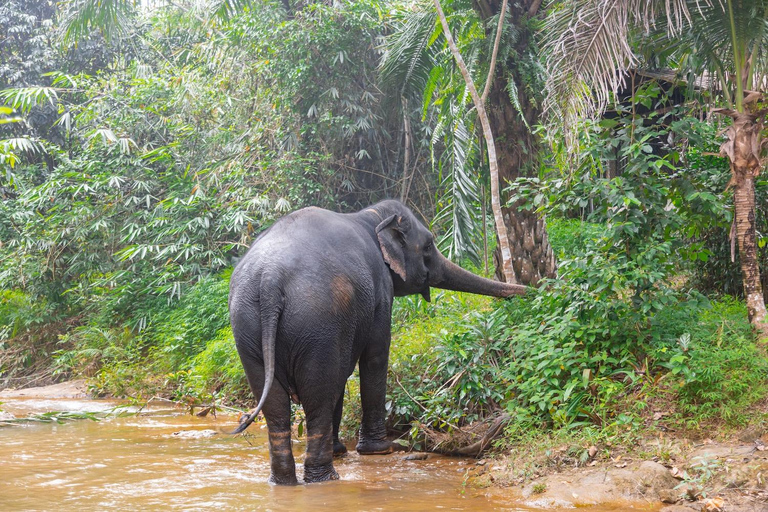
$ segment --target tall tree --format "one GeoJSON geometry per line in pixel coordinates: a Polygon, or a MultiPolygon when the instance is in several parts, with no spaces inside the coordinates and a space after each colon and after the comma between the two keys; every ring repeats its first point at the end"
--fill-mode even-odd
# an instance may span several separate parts
{"type": "MultiPolygon", "coordinates": [[[[519,177],[537,175],[540,143],[530,128],[540,120],[541,112],[537,83],[540,75],[532,21],[539,13],[542,0],[524,0],[510,3],[505,30],[509,34],[504,54],[500,55],[499,68],[493,75],[487,102],[488,113],[491,127],[496,138],[499,173],[501,181],[509,184],[519,177]]],[[[502,214],[512,254],[512,264],[514,271],[514,283],[535,285],[541,278],[556,276],[556,264],[553,252],[547,236],[545,220],[534,211],[521,209],[505,199],[502,214]]],[[[473,7],[485,24],[490,38],[494,18],[501,10],[502,0],[473,0],[473,7]]],[[[502,278],[500,267],[501,260],[497,251],[494,255],[498,279],[502,278]]]]}
{"type": "Polygon", "coordinates": [[[768,63],[768,0],[654,0],[579,0],[562,5],[549,17],[544,31],[550,53],[548,86],[550,110],[567,129],[575,125],[574,120],[579,115],[600,113],[605,107],[611,93],[621,87],[626,70],[642,63],[637,45],[652,47],[660,64],[677,68],[691,83],[713,89],[721,107],[712,112],[732,117],[733,122],[721,147],[721,154],[729,159],[732,177],[729,186],[734,194],[734,222],[731,235],[738,246],[745,295],[750,321],[766,335],[768,330],[764,323],[766,311],[758,264],[755,222],[755,180],[764,164],[766,141],[762,136],[766,110],[760,106],[765,98],[768,63]],[[631,38],[637,32],[645,36],[641,43],[631,38]]]}
{"type": "MultiPolygon", "coordinates": [[[[434,0],[440,22],[451,52],[459,67],[478,113],[487,148],[491,186],[491,200],[499,244],[500,265],[502,273],[506,281],[513,281],[515,277],[512,266],[512,261],[508,238],[505,234],[499,187],[498,161],[496,156],[495,141],[484,104],[484,98],[478,93],[468,69],[454,41],[446,18],[439,0],[434,0]]],[[[500,25],[493,52],[492,62],[494,63],[498,47],[501,25],[500,25]]],[[[505,1],[501,16],[506,8],[506,0],[505,1]]],[[[491,74],[496,67],[491,64],[491,74]]]]}
{"type": "MultiPolygon", "coordinates": [[[[498,28],[502,28],[497,65],[486,81],[483,96],[490,129],[494,136],[500,186],[504,187],[518,177],[537,174],[539,142],[531,130],[541,114],[539,96],[543,87],[542,76],[533,37],[534,28],[532,20],[538,13],[541,2],[537,0],[511,3],[502,23],[498,23],[503,2],[494,0],[469,3],[457,0],[443,5],[457,35],[457,45],[463,48],[470,72],[475,72],[474,82],[482,83],[484,73],[476,73],[477,69],[487,70],[492,59],[498,28]],[[472,25],[478,20],[485,31],[484,45],[478,48],[460,39],[477,37],[472,25]]],[[[435,93],[439,104],[444,105],[457,96],[469,96],[469,92],[453,87],[438,88],[438,75],[452,73],[452,69],[444,62],[452,56],[434,48],[444,43],[438,37],[442,29],[438,20],[426,11],[414,9],[407,12],[402,23],[388,39],[387,48],[382,63],[385,79],[423,92],[426,102],[432,101],[435,93]]],[[[498,244],[495,256],[497,278],[521,284],[534,284],[544,277],[553,277],[556,272],[554,255],[548,240],[544,220],[534,212],[521,210],[511,203],[502,189],[501,198],[501,234],[505,237],[511,253],[510,278],[505,276],[499,247],[505,244],[498,244]]],[[[464,110],[456,115],[467,117],[464,110]]]]}

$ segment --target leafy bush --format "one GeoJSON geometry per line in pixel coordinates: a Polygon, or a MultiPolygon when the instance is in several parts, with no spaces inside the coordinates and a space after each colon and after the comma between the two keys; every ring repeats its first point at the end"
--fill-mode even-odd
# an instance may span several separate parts
{"type": "Polygon", "coordinates": [[[582,254],[591,242],[601,237],[604,231],[604,227],[600,224],[587,222],[576,219],[566,219],[554,217],[547,219],[547,233],[552,247],[558,260],[567,259],[582,254]]]}
{"type": "Polygon", "coordinates": [[[146,332],[142,335],[147,345],[153,347],[152,357],[160,367],[170,370],[181,368],[205,349],[208,342],[217,338],[217,333],[229,325],[228,300],[229,281],[227,276],[205,278],[191,288],[178,302],[167,308],[157,310],[146,332]]]}
{"type": "MultiPolygon", "coordinates": [[[[679,289],[672,278],[676,256],[673,243],[630,237],[629,243],[614,243],[615,230],[603,226],[600,237],[589,235],[581,247],[572,245],[573,257],[560,261],[559,276],[521,298],[509,299],[491,312],[468,313],[460,307],[444,317],[448,302],[427,307],[426,323],[441,317],[446,330],[430,324],[433,339],[408,357],[393,353],[389,395],[395,426],[411,425],[413,437],[425,429],[451,431],[499,410],[507,410],[515,421],[509,428],[518,432],[541,426],[560,428],[596,425],[606,428],[637,426],[648,394],[671,393],[680,410],[692,425],[715,418],[737,423],[751,404],[767,393],[763,383],[768,369],[755,342],[741,304],[730,299],[712,304],[698,292],[679,289]]],[[[565,230],[579,229],[579,224],[568,220],[565,230]]],[[[617,228],[625,233],[626,224],[617,228]]]]}
{"type": "Polygon", "coordinates": [[[76,328],[61,338],[60,345],[66,347],[55,354],[56,370],[59,374],[78,374],[91,376],[93,389],[98,395],[134,396],[147,393],[161,393],[171,390],[178,397],[189,395],[197,398],[225,386],[232,395],[238,394],[243,382],[242,370],[238,375],[239,365],[231,336],[227,306],[229,271],[220,276],[205,278],[191,287],[179,300],[172,302],[160,297],[144,301],[134,312],[135,316],[148,318],[146,330],[139,332],[126,326],[109,327],[102,315],[92,315],[88,324],[76,328]]]}
{"type": "Polygon", "coordinates": [[[429,390],[438,388],[442,383],[435,374],[437,366],[445,362],[436,356],[443,338],[453,332],[461,332],[466,327],[469,311],[488,311],[493,299],[476,295],[454,292],[440,291],[432,294],[432,302],[426,302],[420,296],[396,297],[393,310],[393,337],[390,358],[389,399],[387,407],[391,414],[391,423],[398,428],[403,428],[424,411],[422,402],[429,390]]]}
{"type": "Polygon", "coordinates": [[[189,376],[196,396],[214,395],[218,401],[233,402],[250,402],[250,391],[236,348],[231,328],[227,327],[219,331],[214,339],[208,341],[204,350],[195,356],[190,362],[189,376]]]}
{"type": "Polygon", "coordinates": [[[755,343],[751,327],[746,318],[746,306],[742,303],[727,297],[698,312],[698,319],[681,327],[686,331],[679,337],[666,366],[672,369],[673,386],[677,390],[683,422],[695,427],[701,420],[720,419],[732,424],[738,424],[749,419],[745,414],[753,404],[764,397],[767,391],[768,366],[763,349],[755,343]],[[676,373],[675,368],[682,368],[676,373]]]}
{"type": "Polygon", "coordinates": [[[55,321],[57,317],[54,307],[43,299],[33,299],[30,295],[18,290],[0,290],[0,341],[11,338],[32,327],[55,321]]]}
{"type": "Polygon", "coordinates": [[[76,328],[72,331],[62,336],[59,345],[67,346],[72,348],[57,351],[54,355],[55,361],[55,374],[69,374],[74,372],[80,374],[90,376],[103,366],[110,366],[128,364],[140,357],[141,348],[133,334],[128,328],[106,328],[93,325],[84,325],[76,328]]]}

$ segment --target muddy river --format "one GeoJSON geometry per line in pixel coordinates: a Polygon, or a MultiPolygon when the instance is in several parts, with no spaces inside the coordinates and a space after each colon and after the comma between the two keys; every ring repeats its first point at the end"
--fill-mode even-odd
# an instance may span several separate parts
{"type": "MultiPolygon", "coordinates": [[[[267,484],[269,471],[266,430],[255,425],[248,430],[253,434],[249,439],[219,434],[219,429],[231,429],[237,420],[232,416],[198,418],[174,408],[156,406],[127,416],[110,416],[99,421],[83,420],[69,421],[63,424],[33,422],[0,427],[0,507],[3,511],[30,510],[220,510],[308,511],[319,510],[352,511],[487,510],[518,511],[538,510],[512,501],[504,490],[480,490],[465,486],[465,471],[476,461],[430,455],[427,460],[407,461],[403,453],[381,456],[360,457],[354,451],[335,463],[341,481],[292,487],[278,487],[267,484]]],[[[81,400],[4,399],[0,408],[19,417],[47,411],[109,411],[117,405],[113,402],[81,400]]],[[[294,447],[300,476],[304,443],[297,442],[294,447]]],[[[589,508],[593,511],[626,510],[623,506],[589,508]]]]}

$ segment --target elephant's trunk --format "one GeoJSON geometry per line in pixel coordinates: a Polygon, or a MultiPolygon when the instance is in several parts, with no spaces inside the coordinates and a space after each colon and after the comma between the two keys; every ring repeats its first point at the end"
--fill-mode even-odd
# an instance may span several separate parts
{"type": "Polygon", "coordinates": [[[439,255],[440,261],[437,272],[430,276],[430,286],[438,288],[472,293],[497,297],[508,297],[514,295],[524,295],[527,290],[526,286],[504,283],[481,277],[474,274],[460,267],[441,255],[439,255]]]}

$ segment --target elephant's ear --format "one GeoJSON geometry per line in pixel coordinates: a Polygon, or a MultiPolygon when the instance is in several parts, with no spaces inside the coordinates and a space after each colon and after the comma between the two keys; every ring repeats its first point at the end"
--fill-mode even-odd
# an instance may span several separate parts
{"type": "Polygon", "coordinates": [[[403,228],[401,224],[403,219],[396,215],[391,215],[382,221],[376,228],[376,232],[384,259],[391,269],[405,281],[406,279],[404,251],[404,240],[403,228]]]}

